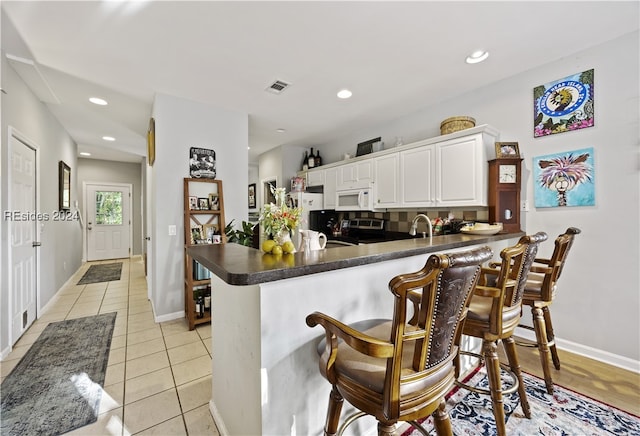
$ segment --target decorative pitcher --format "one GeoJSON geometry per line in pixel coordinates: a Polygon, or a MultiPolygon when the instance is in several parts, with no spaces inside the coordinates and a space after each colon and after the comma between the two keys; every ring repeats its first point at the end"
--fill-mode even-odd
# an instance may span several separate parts
{"type": "Polygon", "coordinates": [[[324,249],[326,245],[327,239],[326,235],[320,232],[309,230],[299,230],[302,237],[301,243],[298,251],[302,252],[306,252],[324,249]]]}

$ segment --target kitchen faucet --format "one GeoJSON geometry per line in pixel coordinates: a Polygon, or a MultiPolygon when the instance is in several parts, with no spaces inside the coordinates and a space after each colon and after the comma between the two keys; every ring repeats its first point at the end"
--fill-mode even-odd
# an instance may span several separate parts
{"type": "MultiPolygon", "coordinates": [[[[430,245],[432,242],[432,226],[431,221],[427,215],[423,214],[418,214],[413,220],[409,233],[412,237],[416,235],[417,225],[420,218],[424,218],[427,224],[429,232],[429,239],[430,245]]],[[[422,231],[423,238],[426,238],[426,233],[422,231]]]]}

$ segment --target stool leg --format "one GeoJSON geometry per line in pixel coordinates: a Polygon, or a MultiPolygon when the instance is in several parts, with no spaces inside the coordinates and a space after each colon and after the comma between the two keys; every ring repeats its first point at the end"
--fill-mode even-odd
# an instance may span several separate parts
{"type": "Polygon", "coordinates": [[[396,428],[395,424],[383,424],[382,422],[378,422],[378,436],[395,436],[396,434],[396,428]]]}
{"type": "Polygon", "coordinates": [[[557,370],[560,370],[560,360],[557,351],[555,343],[555,339],[551,317],[549,308],[545,306],[543,309],[542,308],[546,326],[548,342],[553,344],[549,346],[553,360],[554,366],[557,370]]]}
{"type": "Polygon", "coordinates": [[[503,344],[509,363],[512,372],[516,375],[518,384],[518,392],[524,415],[528,418],[531,419],[531,414],[525,387],[522,377],[519,363],[517,355],[515,340],[511,336],[503,339],[503,344]]]}
{"type": "Polygon", "coordinates": [[[446,409],[446,402],[443,398],[438,408],[432,414],[434,421],[434,427],[436,431],[436,436],[452,436],[452,429],[451,424],[448,413],[446,409]]]}
{"type": "Polygon", "coordinates": [[[549,394],[553,394],[553,384],[551,372],[549,365],[549,361],[551,360],[551,355],[548,344],[548,335],[544,316],[543,315],[543,311],[539,308],[534,306],[532,309],[532,314],[534,326],[541,364],[543,370],[546,388],[549,394]]]}
{"type": "Polygon", "coordinates": [[[505,419],[500,373],[500,368],[497,350],[497,345],[495,341],[484,340],[483,347],[483,351],[490,389],[494,416],[496,421],[497,432],[498,436],[506,436],[505,419]]]}
{"type": "Polygon", "coordinates": [[[327,414],[324,434],[327,436],[336,436],[342,406],[344,401],[341,395],[334,385],[330,394],[327,414]]]}

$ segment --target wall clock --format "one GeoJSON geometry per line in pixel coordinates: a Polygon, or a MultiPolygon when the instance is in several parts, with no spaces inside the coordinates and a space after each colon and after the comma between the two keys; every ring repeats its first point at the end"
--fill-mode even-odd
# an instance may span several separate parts
{"type": "Polygon", "coordinates": [[[147,155],[147,159],[148,165],[152,166],[155,161],[155,122],[154,117],[150,118],[149,127],[147,134],[147,148],[148,146],[147,155]]]}
{"type": "Polygon", "coordinates": [[[500,158],[489,161],[489,185],[488,199],[489,219],[490,223],[499,222],[503,224],[503,230],[507,232],[521,232],[520,215],[521,165],[521,159],[517,158],[500,158]]]}

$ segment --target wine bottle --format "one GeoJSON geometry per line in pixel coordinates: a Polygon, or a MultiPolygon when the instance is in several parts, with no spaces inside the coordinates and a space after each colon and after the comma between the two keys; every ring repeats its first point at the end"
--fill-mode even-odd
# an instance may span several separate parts
{"type": "Polygon", "coordinates": [[[302,164],[302,170],[305,171],[308,169],[308,154],[306,150],[305,150],[303,159],[302,164]]]}
{"type": "Polygon", "coordinates": [[[310,154],[308,158],[308,167],[310,168],[314,168],[315,166],[315,158],[313,150],[313,148],[312,146],[310,154]]]}
{"type": "Polygon", "coordinates": [[[315,167],[318,167],[322,165],[322,159],[319,154],[319,150],[316,150],[316,155],[314,159],[315,163],[315,167]]]}
{"type": "Polygon", "coordinates": [[[195,297],[195,310],[197,318],[201,318],[201,309],[202,311],[200,300],[200,296],[198,293],[195,297]]]}
{"type": "Polygon", "coordinates": [[[204,304],[204,298],[202,294],[200,294],[198,298],[199,309],[198,316],[199,318],[203,318],[204,316],[204,309],[205,311],[204,304]]]}

